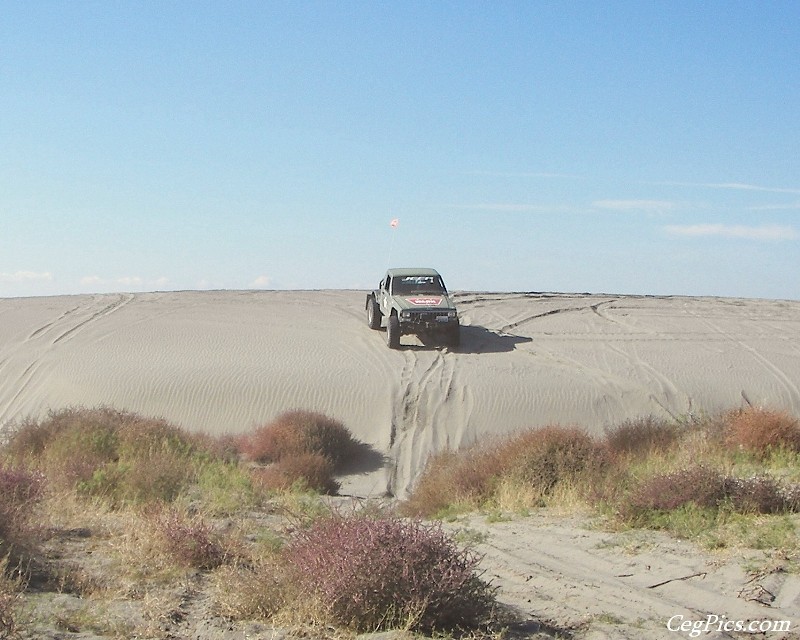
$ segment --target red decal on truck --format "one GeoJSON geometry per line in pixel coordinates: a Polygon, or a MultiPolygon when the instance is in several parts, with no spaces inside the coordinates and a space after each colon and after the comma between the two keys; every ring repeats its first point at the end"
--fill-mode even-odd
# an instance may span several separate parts
{"type": "Polygon", "coordinates": [[[442,302],[443,298],[439,297],[416,297],[414,298],[407,298],[408,302],[414,305],[419,306],[439,306],[442,302]]]}

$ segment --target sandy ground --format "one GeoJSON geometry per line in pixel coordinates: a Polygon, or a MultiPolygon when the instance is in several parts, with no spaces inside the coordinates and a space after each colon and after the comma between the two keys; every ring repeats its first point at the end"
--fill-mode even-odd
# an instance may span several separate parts
{"type": "Polygon", "coordinates": [[[642,415],[676,416],[727,409],[749,403],[800,413],[800,302],[709,298],[541,294],[456,293],[463,324],[461,347],[455,351],[423,345],[413,336],[403,336],[401,351],[391,351],[385,343],[385,332],[367,328],[364,309],[364,291],[159,292],[155,293],[0,299],[0,423],[72,405],[109,405],[167,419],[186,428],[219,433],[245,431],[291,408],[318,410],[342,421],[355,435],[386,458],[384,464],[369,463],[345,480],[343,490],[358,495],[406,495],[431,452],[464,446],[484,438],[548,423],[578,424],[600,434],[605,426],[642,415]]]}
{"type": "MultiPolygon", "coordinates": [[[[644,415],[683,416],[753,404],[800,414],[800,301],[527,293],[456,293],[463,324],[461,348],[454,350],[425,345],[407,336],[399,352],[387,349],[384,332],[367,328],[362,291],[183,292],[0,299],[0,424],[72,405],[107,405],[165,418],[188,429],[220,433],[245,431],[291,408],[318,410],[338,419],[377,454],[343,479],[343,492],[356,496],[406,496],[430,453],[544,423],[579,424],[596,433],[614,423],[644,415]]],[[[491,524],[478,516],[458,525],[478,535],[487,573],[500,588],[500,599],[524,613],[523,618],[548,622],[558,629],[579,628],[578,638],[690,637],[688,631],[670,632],[665,626],[672,616],[685,616],[675,623],[719,615],[731,620],[791,620],[793,630],[800,628],[800,579],[779,569],[780,561],[755,552],[755,556],[712,554],[654,533],[611,534],[580,521],[543,513],[491,524]]],[[[193,625],[185,637],[219,638],[262,637],[193,625]]],[[[753,634],[730,634],[712,625],[703,638],[749,637],[753,634]]],[[[519,631],[532,637],[539,631],[532,625],[519,631]]],[[[772,632],[758,637],[781,638],[787,634],[772,632]]]]}
{"type": "MultiPolygon", "coordinates": [[[[506,633],[492,636],[509,640],[655,640],[671,638],[799,640],[800,636],[800,574],[788,571],[791,562],[779,551],[727,550],[713,553],[655,531],[608,532],[594,517],[574,514],[565,516],[543,509],[531,515],[498,522],[476,513],[444,526],[459,540],[482,554],[482,577],[498,588],[497,599],[507,610],[506,633]]],[[[175,640],[288,640],[292,638],[346,638],[330,629],[274,628],[264,622],[231,622],[216,613],[213,579],[201,572],[190,572],[170,584],[94,599],[59,590],[31,590],[25,597],[25,614],[19,621],[24,640],[108,640],[121,637],[152,638],[175,640]]],[[[114,565],[114,548],[125,543],[89,528],[62,531],[48,542],[49,556],[70,567],[74,574],[103,583],[110,579],[108,567],[114,565]]],[[[288,526],[279,516],[253,513],[256,524],[280,532],[288,526]]],[[[362,635],[359,640],[414,640],[408,633],[362,635]]],[[[351,513],[354,506],[340,498],[334,506],[351,513]]]]}
{"type": "Polygon", "coordinates": [[[800,638],[800,575],[785,572],[789,565],[780,553],[735,550],[713,553],[655,531],[608,532],[590,518],[576,516],[562,517],[543,511],[527,517],[491,523],[479,516],[471,516],[462,525],[477,538],[485,537],[476,547],[484,556],[485,576],[501,587],[497,599],[522,613],[521,619],[538,623],[555,630],[571,632],[568,637],[592,640],[682,638],[800,638]],[[771,627],[762,635],[747,632],[748,625],[755,623],[754,630],[767,628],[771,621],[781,621],[784,627],[771,627]],[[688,630],[699,624],[703,630],[691,637],[688,630]],[[746,631],[735,632],[738,621],[746,631]]]}

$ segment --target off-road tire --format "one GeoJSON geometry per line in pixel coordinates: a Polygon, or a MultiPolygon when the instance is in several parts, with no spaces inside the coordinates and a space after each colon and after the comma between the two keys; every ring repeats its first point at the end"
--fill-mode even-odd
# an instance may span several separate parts
{"type": "Polygon", "coordinates": [[[379,306],[375,300],[371,295],[367,301],[367,320],[369,328],[376,330],[380,329],[382,320],[382,314],[379,306]]]}
{"type": "Polygon", "coordinates": [[[396,314],[393,314],[389,316],[387,324],[387,343],[390,349],[399,349],[400,345],[400,329],[399,320],[396,314]]]}

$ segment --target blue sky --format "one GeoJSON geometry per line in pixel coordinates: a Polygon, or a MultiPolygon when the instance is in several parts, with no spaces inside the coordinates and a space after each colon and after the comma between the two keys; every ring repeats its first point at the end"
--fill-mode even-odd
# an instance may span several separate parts
{"type": "Polygon", "coordinates": [[[115,291],[276,288],[367,288],[376,283],[387,266],[436,266],[452,289],[737,296],[800,299],[800,4],[796,2],[538,2],[156,2],[0,2],[0,297],[115,291]]]}

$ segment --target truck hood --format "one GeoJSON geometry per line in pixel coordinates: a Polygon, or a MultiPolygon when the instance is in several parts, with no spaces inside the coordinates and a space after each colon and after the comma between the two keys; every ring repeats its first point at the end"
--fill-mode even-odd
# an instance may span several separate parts
{"type": "Polygon", "coordinates": [[[416,294],[407,296],[398,296],[395,298],[397,302],[403,310],[408,309],[439,309],[443,310],[454,309],[455,307],[448,295],[435,294],[437,295],[416,294]]]}

